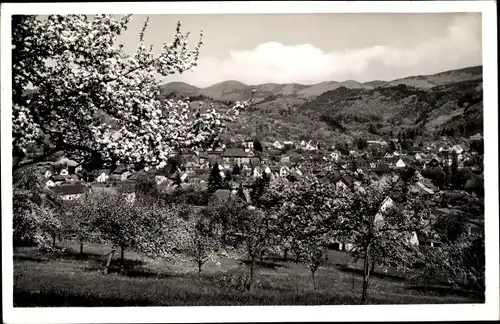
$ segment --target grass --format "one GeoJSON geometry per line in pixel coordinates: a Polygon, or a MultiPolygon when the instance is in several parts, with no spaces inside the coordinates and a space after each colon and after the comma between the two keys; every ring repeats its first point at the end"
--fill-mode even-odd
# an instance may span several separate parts
{"type": "MultiPolygon", "coordinates": [[[[73,242],[59,242],[60,246],[67,248],[65,253],[43,253],[31,248],[17,248],[14,252],[14,307],[94,306],[196,306],[225,305],[319,305],[358,304],[361,293],[362,278],[360,274],[360,263],[346,267],[345,253],[337,251],[329,251],[328,262],[318,270],[316,277],[317,290],[313,289],[310,273],[305,265],[266,259],[262,265],[258,264],[256,280],[253,290],[247,291],[237,285],[238,279],[248,273],[240,261],[225,259],[220,267],[210,262],[204,266],[202,276],[198,276],[195,263],[183,262],[168,264],[150,259],[136,252],[126,251],[124,263],[114,259],[110,274],[104,275],[101,271],[105,262],[105,255],[111,249],[108,245],[86,244],[83,259],[78,254],[78,245],[73,242]]],[[[389,270],[387,274],[380,272],[373,276],[369,292],[368,304],[406,304],[475,303],[484,302],[481,297],[463,291],[412,285],[402,275],[389,270]]]]}

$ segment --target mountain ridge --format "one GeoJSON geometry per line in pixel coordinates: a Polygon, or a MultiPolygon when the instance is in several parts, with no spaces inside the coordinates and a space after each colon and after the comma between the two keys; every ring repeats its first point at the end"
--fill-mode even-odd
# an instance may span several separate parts
{"type": "Polygon", "coordinates": [[[380,80],[374,80],[366,82],[360,82],[355,80],[333,81],[325,81],[309,85],[296,83],[274,83],[270,82],[261,84],[248,85],[242,82],[235,80],[228,80],[220,82],[204,88],[200,88],[183,82],[172,82],[162,85],[161,88],[180,95],[189,95],[193,96],[200,95],[210,97],[216,100],[240,101],[248,99],[253,89],[256,89],[255,100],[263,100],[267,97],[275,95],[294,96],[305,99],[310,99],[320,95],[325,92],[333,90],[342,87],[353,89],[374,89],[380,87],[390,87],[402,84],[423,89],[430,89],[434,87],[460,81],[475,80],[482,78],[482,65],[477,65],[454,70],[448,70],[432,74],[411,76],[396,79],[388,81],[380,80]]]}

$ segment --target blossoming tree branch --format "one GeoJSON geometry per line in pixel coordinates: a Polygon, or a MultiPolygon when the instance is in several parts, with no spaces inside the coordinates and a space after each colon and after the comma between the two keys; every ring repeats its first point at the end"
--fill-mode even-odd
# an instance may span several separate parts
{"type": "Polygon", "coordinates": [[[14,170],[41,161],[57,152],[63,152],[79,162],[97,158],[101,161],[148,166],[161,168],[165,165],[170,152],[174,150],[203,148],[211,145],[217,141],[227,121],[231,120],[252,101],[250,97],[247,102],[237,103],[227,112],[218,112],[212,107],[194,106],[187,100],[167,100],[163,103],[158,100],[159,90],[159,80],[174,74],[193,70],[197,65],[202,39],[192,48],[188,47],[189,33],[182,33],[179,21],[172,42],[164,44],[158,54],[154,53],[152,46],[146,47],[144,39],[148,24],[146,20],[140,34],[136,52],[132,56],[125,53],[122,44],[117,44],[117,36],[127,29],[131,14],[116,20],[107,15],[98,15],[91,18],[84,15],[52,15],[43,21],[34,16],[14,16],[12,20],[13,142],[14,170]],[[27,149],[34,146],[43,148],[43,154],[29,161],[23,158],[27,149]],[[118,126],[113,128],[99,118],[102,113],[109,115],[118,126]],[[35,90],[27,96],[29,88],[35,90]]]}

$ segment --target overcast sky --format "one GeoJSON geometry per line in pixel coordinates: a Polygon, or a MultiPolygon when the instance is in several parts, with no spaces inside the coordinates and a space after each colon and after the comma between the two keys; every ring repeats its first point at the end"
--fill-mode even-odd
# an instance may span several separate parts
{"type": "MultiPolygon", "coordinates": [[[[427,74],[482,64],[481,13],[437,13],[433,14],[397,13],[360,13],[350,14],[337,13],[333,14],[264,14],[196,15],[150,15],[150,26],[146,35],[146,43],[155,45],[157,51],[163,42],[170,42],[174,34],[177,20],[181,20],[183,31],[191,31],[191,44],[196,45],[200,30],[204,32],[204,44],[201,50],[199,65],[195,71],[170,77],[167,81],[183,81],[199,87],[204,87],[226,80],[236,80],[249,84],[255,84],[271,82],[312,84],[324,81],[341,81],[352,79],[362,82],[374,80],[391,80],[412,75],[427,74]]],[[[120,39],[126,42],[125,50],[133,51],[137,45],[138,35],[146,16],[137,15],[132,17],[129,29],[120,39]]]]}

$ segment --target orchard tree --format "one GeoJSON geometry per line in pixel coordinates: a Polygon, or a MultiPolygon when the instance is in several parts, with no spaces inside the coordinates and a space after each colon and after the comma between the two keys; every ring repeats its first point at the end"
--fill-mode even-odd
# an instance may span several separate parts
{"type": "Polygon", "coordinates": [[[96,199],[91,203],[95,204],[95,215],[93,221],[94,227],[98,232],[102,240],[109,242],[113,245],[110,260],[112,257],[116,247],[120,247],[120,259],[124,260],[124,253],[126,248],[137,247],[137,238],[142,236],[144,231],[142,222],[146,216],[142,211],[138,209],[136,204],[129,200],[121,193],[110,193],[104,192],[89,199],[96,199]]]}
{"type": "Polygon", "coordinates": [[[33,168],[23,168],[25,169],[15,171],[13,177],[13,233],[14,245],[23,244],[34,244],[42,248],[54,248],[56,235],[59,234],[62,226],[58,213],[61,207],[61,202],[53,192],[45,187],[41,179],[33,168]]]}
{"type": "Polygon", "coordinates": [[[101,236],[95,225],[95,218],[98,214],[98,199],[95,199],[95,195],[87,195],[83,198],[75,201],[68,201],[64,209],[60,214],[62,225],[62,231],[63,237],[70,238],[76,238],[80,246],[80,256],[83,257],[84,251],[84,243],[89,242],[102,242],[101,236]]]}
{"type": "Polygon", "coordinates": [[[277,192],[281,192],[284,200],[283,206],[278,218],[279,222],[279,237],[282,243],[291,246],[295,253],[297,261],[307,264],[310,270],[314,289],[316,288],[315,274],[319,267],[326,259],[325,247],[331,240],[335,240],[343,223],[343,215],[348,205],[347,192],[335,188],[334,184],[327,180],[321,181],[312,174],[307,174],[299,180],[276,189],[277,192]]]}
{"type": "Polygon", "coordinates": [[[485,243],[484,238],[478,235],[472,235],[464,234],[453,242],[447,242],[440,246],[429,250],[425,253],[424,264],[425,264],[422,275],[423,279],[433,279],[437,276],[444,276],[450,284],[457,286],[463,285],[484,293],[485,287],[485,243]]]}
{"type": "Polygon", "coordinates": [[[158,54],[153,52],[153,47],[146,47],[144,39],[149,20],[146,20],[140,34],[136,51],[131,55],[124,52],[123,44],[117,44],[117,39],[127,28],[131,14],[116,20],[107,15],[96,15],[91,18],[85,15],[51,15],[44,19],[31,15],[17,15],[12,17],[12,65],[13,111],[12,124],[14,169],[41,161],[58,152],[62,152],[78,162],[85,163],[90,160],[98,161],[102,164],[113,164],[118,161],[128,164],[161,168],[166,165],[170,151],[181,149],[186,150],[209,146],[219,138],[226,122],[231,120],[251,102],[238,102],[226,113],[219,113],[212,107],[205,109],[201,104],[195,108],[187,101],[167,99],[163,104],[158,99],[160,82],[166,77],[191,70],[197,66],[201,40],[192,48],[188,47],[188,33],[182,33],[179,21],[172,41],[164,44],[158,54]],[[43,148],[43,153],[32,160],[25,160],[25,153],[32,146],[43,148]]]}
{"type": "Polygon", "coordinates": [[[354,244],[351,252],[354,257],[363,259],[363,286],[361,304],[365,303],[368,296],[370,277],[377,265],[392,265],[401,270],[405,270],[420,258],[416,244],[416,233],[428,233],[430,229],[430,212],[425,202],[417,196],[405,195],[404,182],[397,180],[391,180],[386,186],[380,186],[367,179],[362,184],[362,190],[352,191],[349,198],[349,210],[344,221],[342,230],[348,243],[354,244]],[[406,200],[404,204],[400,203],[403,196],[406,200]]]}
{"type": "MultiPolygon", "coordinates": [[[[184,209],[189,211],[189,218],[183,224],[181,230],[185,237],[185,242],[181,248],[181,252],[197,264],[199,275],[201,276],[203,266],[207,261],[211,261],[217,264],[221,264],[218,260],[221,250],[220,242],[214,232],[211,220],[202,210],[197,212],[190,208],[184,205],[184,209]]],[[[179,235],[183,235],[180,232],[179,235]]]]}
{"type": "Polygon", "coordinates": [[[249,280],[246,284],[247,290],[251,291],[255,278],[255,272],[256,260],[261,256],[264,251],[269,251],[273,243],[271,239],[273,234],[272,230],[273,226],[269,223],[274,220],[268,214],[259,209],[251,208],[242,200],[238,197],[221,204],[218,211],[214,214],[219,225],[219,236],[223,245],[231,247],[237,251],[245,253],[250,260],[250,275],[249,280]]]}

